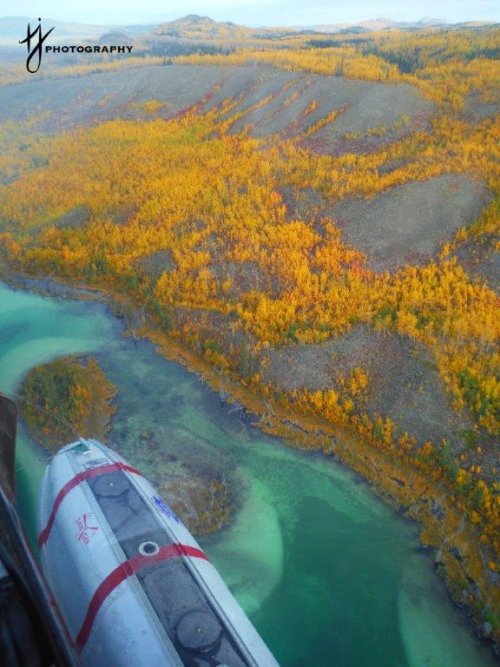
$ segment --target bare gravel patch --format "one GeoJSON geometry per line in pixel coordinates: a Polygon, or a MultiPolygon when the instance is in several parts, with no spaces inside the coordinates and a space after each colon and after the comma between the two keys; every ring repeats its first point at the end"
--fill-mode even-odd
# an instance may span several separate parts
{"type": "Polygon", "coordinates": [[[170,249],[165,250],[160,250],[140,258],[137,262],[137,266],[155,283],[165,271],[170,272],[177,268],[170,249]]]}
{"type": "Polygon", "coordinates": [[[495,99],[488,102],[483,102],[477,94],[469,95],[465,102],[462,113],[462,117],[469,122],[480,122],[486,118],[498,115],[500,104],[500,94],[497,87],[495,99]]]}
{"type": "Polygon", "coordinates": [[[287,391],[295,389],[323,390],[331,388],[339,389],[337,376],[349,374],[354,368],[359,367],[369,372],[370,384],[363,409],[372,417],[379,415],[391,418],[396,425],[398,433],[407,432],[415,436],[420,443],[430,439],[437,443],[447,437],[454,446],[460,445],[457,432],[470,426],[468,419],[454,410],[428,350],[409,338],[394,334],[379,334],[369,327],[362,325],[341,336],[321,344],[309,345],[297,345],[271,350],[269,354],[270,365],[262,370],[263,379],[279,389],[287,391]]]}
{"type": "Polygon", "coordinates": [[[432,110],[432,104],[422,99],[417,90],[407,85],[389,85],[300,72],[290,72],[265,65],[248,65],[242,66],[200,66],[180,65],[139,67],[115,72],[103,72],[59,79],[39,79],[0,88],[0,120],[11,118],[26,119],[35,109],[52,114],[43,124],[44,129],[54,131],[91,122],[98,122],[118,117],[135,118],[170,117],[202,101],[205,109],[214,108],[227,99],[240,100],[232,113],[248,110],[235,124],[234,130],[249,124],[255,136],[268,136],[276,132],[300,133],[334,110],[346,109],[328,129],[330,135],[337,137],[352,131],[365,132],[384,123],[389,124],[405,115],[411,116],[432,110]],[[153,99],[165,103],[153,115],[141,109],[141,104],[153,99]],[[267,102],[257,109],[251,108],[266,98],[267,102]],[[316,108],[310,109],[311,102],[316,102],[316,108]]]}
{"type": "Polygon", "coordinates": [[[471,224],[491,198],[491,194],[484,185],[473,180],[465,175],[444,175],[424,181],[414,182],[397,187],[371,199],[353,199],[342,202],[330,209],[328,213],[333,217],[343,233],[344,240],[366,253],[369,267],[377,271],[392,271],[408,263],[421,264],[430,257],[451,234],[463,226],[471,224]]]}
{"type": "Polygon", "coordinates": [[[317,390],[330,388],[334,386],[339,367],[333,361],[333,340],[318,344],[301,344],[269,350],[269,365],[261,370],[262,379],[281,390],[288,391],[299,389],[317,390]]]}
{"type": "MultiPolygon", "coordinates": [[[[253,87],[249,96],[243,101],[238,110],[243,110],[271,95],[273,99],[267,104],[244,115],[234,126],[236,130],[249,123],[255,136],[267,136],[272,133],[285,132],[289,135],[299,134],[335,110],[343,112],[334,121],[321,130],[321,142],[327,146],[347,133],[364,134],[383,125],[391,126],[406,115],[409,121],[416,116],[429,113],[433,107],[432,103],[422,99],[417,90],[405,84],[389,85],[305,73],[292,73],[269,67],[265,68],[255,67],[263,83],[253,87]],[[312,102],[316,102],[316,108],[309,112],[312,102]]],[[[345,142],[347,151],[352,146],[345,142]]]]}
{"type": "Polygon", "coordinates": [[[500,293],[500,254],[495,249],[495,238],[487,236],[480,239],[471,239],[462,244],[454,253],[460,263],[471,278],[486,281],[488,285],[498,293],[500,293]]]}
{"type": "Polygon", "coordinates": [[[29,82],[0,88],[0,120],[16,117],[22,119],[32,114],[35,108],[53,113],[46,123],[48,129],[57,130],[94,121],[102,121],[118,117],[144,117],[136,110],[138,105],[152,99],[166,103],[163,113],[168,117],[194,104],[210,93],[211,89],[223,79],[224,71],[217,67],[159,66],[146,66],[114,72],[104,72],[50,80],[37,79],[29,82]]]}
{"type": "Polygon", "coordinates": [[[373,83],[361,94],[353,96],[350,108],[343,114],[337,120],[329,129],[331,136],[337,136],[351,132],[365,133],[371,129],[390,125],[398,120],[403,114],[411,118],[416,114],[425,111],[430,111],[433,107],[432,103],[423,99],[416,89],[406,84],[388,85],[373,83]]]}
{"type": "Polygon", "coordinates": [[[76,227],[84,225],[90,221],[90,212],[86,206],[82,205],[74,208],[68,211],[57,219],[53,220],[53,224],[61,228],[76,227]]]}

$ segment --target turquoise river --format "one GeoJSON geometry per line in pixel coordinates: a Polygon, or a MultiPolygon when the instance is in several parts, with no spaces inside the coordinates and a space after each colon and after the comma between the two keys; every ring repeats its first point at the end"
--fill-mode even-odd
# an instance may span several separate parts
{"type": "MultiPolygon", "coordinates": [[[[62,355],[92,353],[119,389],[115,400],[118,412],[111,425],[110,443],[148,476],[149,470],[158,475],[162,468],[209,470],[212,466],[227,477],[238,490],[238,511],[229,528],[199,540],[283,667],[475,667],[495,664],[489,650],[474,637],[460,611],[450,602],[443,583],[434,571],[431,555],[419,547],[417,527],[375,498],[368,486],[350,471],[323,456],[300,453],[253,428],[244,412],[224,403],[195,376],[182,367],[159,356],[150,342],[123,337],[123,324],[101,303],[50,298],[0,285],[0,390],[14,397],[27,370],[62,355]]],[[[20,427],[18,442],[18,504],[27,531],[33,536],[38,486],[45,464],[44,455],[20,427]]]]}

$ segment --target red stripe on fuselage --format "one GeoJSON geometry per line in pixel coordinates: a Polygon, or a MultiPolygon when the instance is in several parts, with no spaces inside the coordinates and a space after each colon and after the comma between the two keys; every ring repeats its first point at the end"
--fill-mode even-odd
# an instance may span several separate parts
{"type": "Polygon", "coordinates": [[[99,610],[106,599],[117,587],[129,577],[141,570],[162,561],[185,556],[207,560],[207,556],[199,549],[191,546],[179,544],[162,545],[157,554],[148,556],[140,555],[123,562],[108,575],[97,588],[90,602],[85,619],[75,640],[75,644],[78,651],[82,651],[90,635],[94,622],[99,610]]]}
{"type": "Polygon", "coordinates": [[[141,474],[138,470],[126,464],[119,462],[115,462],[80,472],[63,486],[56,498],[46,526],[39,535],[38,542],[40,549],[47,541],[53,526],[57,512],[63,500],[70,491],[84,481],[100,475],[119,470],[132,473],[139,475],[141,474]]]}

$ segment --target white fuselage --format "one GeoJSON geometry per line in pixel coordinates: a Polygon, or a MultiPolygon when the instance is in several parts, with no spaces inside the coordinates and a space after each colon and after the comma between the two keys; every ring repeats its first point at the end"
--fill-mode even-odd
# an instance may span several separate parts
{"type": "Polygon", "coordinates": [[[217,572],[187,529],[147,480],[118,455],[97,441],[81,440],[63,448],[48,465],[42,484],[39,516],[41,561],[44,574],[84,665],[91,667],[162,667],[186,665],[223,665],[231,667],[277,667],[277,663],[217,572]]]}

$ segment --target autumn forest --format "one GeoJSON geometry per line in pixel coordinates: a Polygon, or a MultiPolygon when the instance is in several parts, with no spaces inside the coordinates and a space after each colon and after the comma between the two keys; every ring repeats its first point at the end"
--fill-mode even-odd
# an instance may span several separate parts
{"type": "Polygon", "coordinates": [[[243,388],[237,398],[259,414],[261,428],[283,435],[303,448],[319,448],[371,476],[355,459],[371,455],[381,470],[398,470],[400,482],[384,492],[422,521],[422,541],[442,550],[446,570],[460,592],[471,576],[482,592],[465,600],[477,618],[500,632],[499,601],[492,590],[500,569],[500,504],[496,442],[499,433],[498,266],[495,262],[499,221],[498,30],[490,28],[320,34],[240,35],[237,48],[226,33],[211,38],[212,49],[171,56],[144,51],[142,57],[47,68],[42,79],[60,105],[34,112],[24,100],[25,74],[2,74],[2,90],[15,89],[11,108],[0,95],[0,258],[2,275],[23,274],[101,289],[122,305],[132,336],[148,335],[162,346],[183,349],[202,364],[216,389],[243,388]],[[352,452],[335,447],[340,433],[352,438],[352,452]],[[436,525],[436,502],[447,510],[448,524],[436,525]],[[465,534],[453,541],[458,521],[466,521],[465,534]],[[97,92],[90,103],[87,85],[97,92]],[[462,550],[461,562],[453,554],[453,548],[462,550]]]}

